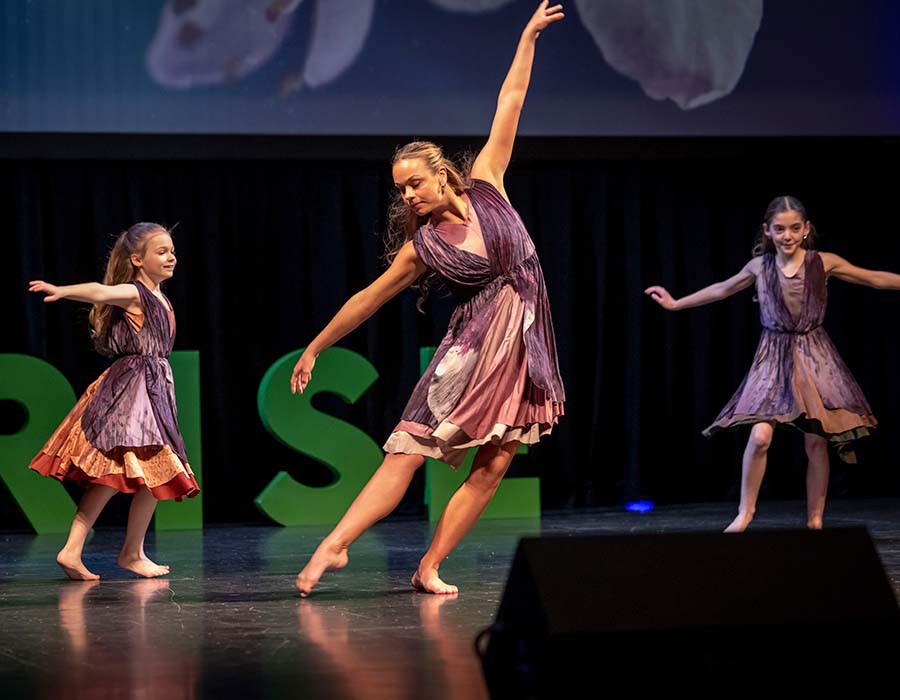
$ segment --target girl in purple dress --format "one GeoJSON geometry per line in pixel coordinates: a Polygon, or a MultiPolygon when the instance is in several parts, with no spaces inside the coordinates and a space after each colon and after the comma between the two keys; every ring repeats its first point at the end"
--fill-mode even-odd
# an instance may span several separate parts
{"type": "Polygon", "coordinates": [[[471,472],[446,507],[429,548],[410,579],[414,589],[431,593],[457,593],[457,588],[439,579],[438,567],[479,518],[498,487],[520,442],[530,445],[549,433],[563,412],[564,395],[544,279],[534,245],[505,192],[502,178],[509,162],[532,67],[537,36],[549,25],[563,18],[560,5],[550,7],[543,1],[523,31],[513,63],[502,87],[489,139],[467,173],[461,171],[432,143],[414,142],[396,151],[391,168],[398,195],[392,213],[392,238],[396,240],[389,269],[367,288],[353,296],[306,349],[293,370],[290,390],[301,393],[309,382],[317,355],[356,328],[392,297],[418,281],[421,289],[437,278],[459,299],[445,336],[384,447],[386,458],[332,532],[325,538],[296,580],[301,595],[307,595],[325,571],[347,565],[349,544],[398,505],[416,471],[429,456],[457,468],[470,448],[477,449],[471,472]]]}
{"type": "Polygon", "coordinates": [[[56,559],[68,577],[74,580],[99,579],[82,563],[82,551],[87,535],[106,503],[117,492],[134,493],[123,546],[117,564],[147,578],[169,573],[169,568],[152,562],[144,553],[144,537],[158,500],[191,497],[200,491],[190,468],[178,426],[171,368],[167,360],[174,344],[175,320],[171,304],[161,290],[161,282],[172,277],[176,262],[174,246],[168,230],[154,223],[137,223],[120,235],[111,251],[103,284],[95,283],[59,286],[42,281],[31,281],[29,290],[45,294],[45,303],[65,298],[94,304],[90,316],[94,345],[100,353],[115,358],[111,366],[89,387],[32,462],[29,468],[56,479],[83,482],[88,488],[80,502],[66,543],[56,559]]]}
{"type": "Polygon", "coordinates": [[[829,275],[845,281],[882,289],[900,289],[900,275],[862,269],[833,254],[813,250],[815,231],[802,204],[792,196],[774,198],[766,212],[752,259],[733,277],[676,300],[661,286],[651,286],[645,292],[667,310],[680,310],[721,300],[755,283],[763,331],[752,366],[734,396],[704,433],[707,437],[718,431],[751,424],[751,434],[744,453],[740,510],[725,532],[742,532],[754,517],[757,498],[766,466],[767,451],[776,426],[790,427],[803,431],[808,462],[807,481],[807,526],[814,530],[822,527],[829,473],[828,442],[835,445],[842,460],[855,463],[852,441],[868,434],[877,424],[863,393],[822,327],[827,301],[826,283],[829,275]]]}

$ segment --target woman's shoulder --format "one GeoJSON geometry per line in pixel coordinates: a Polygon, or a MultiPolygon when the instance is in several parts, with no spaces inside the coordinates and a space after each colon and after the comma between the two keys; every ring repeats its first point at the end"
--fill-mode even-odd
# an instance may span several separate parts
{"type": "Polygon", "coordinates": [[[407,241],[407,243],[412,243],[415,248],[421,245],[430,233],[433,233],[434,227],[430,220],[426,220],[414,231],[412,238],[407,241]]]}
{"type": "Polygon", "coordinates": [[[430,222],[426,221],[415,230],[412,237],[402,246],[400,250],[412,255],[427,266],[429,266],[432,259],[431,248],[436,244],[433,240],[434,234],[434,227],[430,222]]]}
{"type": "Polygon", "coordinates": [[[480,202],[487,202],[508,208],[512,208],[506,194],[502,191],[494,184],[489,181],[480,178],[472,177],[470,180],[471,186],[467,193],[476,199],[480,202]]]}

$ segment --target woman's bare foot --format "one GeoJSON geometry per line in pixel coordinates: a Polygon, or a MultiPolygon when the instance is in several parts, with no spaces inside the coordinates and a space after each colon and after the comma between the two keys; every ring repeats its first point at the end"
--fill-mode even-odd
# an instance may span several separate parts
{"type": "Polygon", "coordinates": [[[809,518],[807,524],[807,528],[813,530],[821,530],[823,527],[823,520],[822,516],[814,516],[809,518]]]}
{"type": "Polygon", "coordinates": [[[726,533],[736,533],[745,531],[749,525],[753,518],[753,513],[740,512],[737,516],[724,531],[726,533]]]}
{"type": "Polygon", "coordinates": [[[420,567],[412,576],[410,582],[414,589],[421,592],[444,595],[449,594],[458,594],[458,586],[445,583],[438,575],[437,569],[431,568],[423,570],[420,567]]]}
{"type": "Polygon", "coordinates": [[[155,563],[144,555],[136,556],[125,555],[121,552],[116,562],[119,566],[146,578],[153,578],[170,574],[170,568],[166,565],[160,565],[155,563]]]}
{"type": "Polygon", "coordinates": [[[100,576],[95,574],[87,569],[83,563],[80,556],[63,549],[58,554],[56,560],[68,578],[74,581],[84,581],[99,580],[100,576]]]}
{"type": "Polygon", "coordinates": [[[326,571],[341,569],[346,566],[349,560],[347,548],[342,545],[323,541],[319,546],[306,565],[298,575],[296,581],[296,586],[302,597],[308,596],[312,589],[318,582],[322,575],[326,571]]]}

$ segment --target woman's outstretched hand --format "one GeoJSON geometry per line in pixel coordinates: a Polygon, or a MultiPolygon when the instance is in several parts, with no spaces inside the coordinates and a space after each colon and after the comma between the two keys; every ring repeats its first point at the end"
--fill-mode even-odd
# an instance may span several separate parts
{"type": "Polygon", "coordinates": [[[546,27],[555,22],[562,20],[565,16],[562,11],[563,6],[559,4],[549,7],[549,0],[544,0],[539,6],[525,28],[524,35],[536,38],[546,27]]]}
{"type": "Polygon", "coordinates": [[[296,363],[292,373],[290,382],[291,386],[291,393],[295,394],[300,393],[301,395],[311,379],[311,373],[316,361],[316,355],[308,352],[304,352],[296,363]]]}
{"type": "Polygon", "coordinates": [[[29,282],[29,292],[42,293],[46,295],[43,301],[46,302],[52,302],[63,298],[58,287],[49,283],[39,280],[34,280],[29,282]]]}
{"type": "Polygon", "coordinates": [[[666,289],[661,286],[651,286],[644,291],[648,295],[662,307],[668,310],[674,310],[676,307],[676,302],[666,289]]]}

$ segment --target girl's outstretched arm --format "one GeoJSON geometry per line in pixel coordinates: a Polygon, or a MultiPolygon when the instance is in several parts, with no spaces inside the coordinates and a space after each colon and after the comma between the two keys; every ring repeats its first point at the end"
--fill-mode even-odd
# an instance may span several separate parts
{"type": "Polygon", "coordinates": [[[498,96],[497,106],[488,141],[474,161],[471,172],[472,177],[485,180],[492,184],[506,197],[503,185],[503,177],[511,157],[521,110],[523,106],[531,75],[536,40],[542,30],[551,24],[563,19],[562,5],[549,6],[548,0],[543,0],[523,31],[514,59],[498,96]]]}
{"type": "Polygon", "coordinates": [[[137,288],[132,284],[106,285],[94,282],[73,285],[59,286],[40,280],[29,281],[29,291],[45,294],[44,302],[52,302],[62,299],[68,299],[90,303],[102,303],[121,307],[127,309],[135,306],[140,307],[140,298],[137,288]]]}
{"type": "Polygon", "coordinates": [[[855,266],[836,254],[820,253],[827,274],[848,282],[868,286],[879,289],[894,290],[900,290],[900,274],[882,271],[874,271],[855,266]]]}
{"type": "Polygon", "coordinates": [[[419,259],[412,244],[409,240],[399,251],[389,268],[370,285],[352,296],[325,327],[307,347],[294,367],[290,381],[292,393],[302,393],[309,381],[316,358],[320,352],[337,342],[369,318],[385,303],[415,282],[425,271],[425,266],[419,259]]]}
{"type": "Polygon", "coordinates": [[[674,299],[665,288],[658,286],[652,286],[646,289],[645,293],[667,310],[680,310],[707,304],[724,299],[752,285],[756,276],[759,272],[760,258],[754,258],[745,265],[739,273],[727,279],[704,288],[694,293],[679,299],[674,299]]]}

